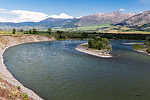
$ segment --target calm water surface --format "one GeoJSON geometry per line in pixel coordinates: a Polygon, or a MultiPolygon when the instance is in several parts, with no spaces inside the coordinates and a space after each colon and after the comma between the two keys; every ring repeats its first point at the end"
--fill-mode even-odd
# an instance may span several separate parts
{"type": "Polygon", "coordinates": [[[72,40],[63,41],[45,42],[25,44],[9,48],[4,54],[4,61],[8,69],[14,76],[17,79],[24,85],[29,88],[33,90],[43,98],[46,100],[150,100],[150,57],[140,53],[133,51],[130,46],[122,45],[123,42],[132,42],[130,41],[122,41],[112,40],[111,43],[113,46],[113,50],[111,53],[116,57],[112,58],[106,59],[93,56],[76,51],[74,48],[81,43],[87,42],[88,41],[72,40]]]}

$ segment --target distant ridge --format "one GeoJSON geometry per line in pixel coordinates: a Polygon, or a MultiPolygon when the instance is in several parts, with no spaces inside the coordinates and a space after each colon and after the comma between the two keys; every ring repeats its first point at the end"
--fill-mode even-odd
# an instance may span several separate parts
{"type": "Polygon", "coordinates": [[[124,20],[125,19],[129,18],[134,15],[136,14],[134,13],[130,13],[124,14],[119,11],[114,11],[116,12],[108,13],[98,13],[93,15],[85,16],[81,18],[78,24],[80,26],[85,26],[99,24],[112,23],[113,24],[118,23],[124,20]]]}
{"type": "Polygon", "coordinates": [[[150,24],[150,11],[144,11],[144,12],[137,14],[127,19],[126,19],[119,23],[117,24],[119,25],[131,27],[132,26],[141,26],[145,24],[150,24]]]}

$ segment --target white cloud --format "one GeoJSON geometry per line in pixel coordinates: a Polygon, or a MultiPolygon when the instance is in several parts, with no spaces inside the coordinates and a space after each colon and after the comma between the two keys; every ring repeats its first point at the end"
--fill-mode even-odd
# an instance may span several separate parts
{"type": "Polygon", "coordinates": [[[40,12],[29,11],[23,10],[9,10],[0,8],[0,22],[13,22],[17,23],[18,22],[38,22],[45,19],[49,17],[56,18],[68,19],[72,19],[73,17],[68,15],[64,13],[62,13],[59,15],[54,15],[48,16],[47,14],[40,12]]]}
{"type": "Polygon", "coordinates": [[[8,13],[8,10],[6,9],[0,8],[0,13],[8,13]]]}
{"type": "Polygon", "coordinates": [[[0,11],[6,11],[6,9],[0,8],[0,11]]]}
{"type": "Polygon", "coordinates": [[[8,22],[8,19],[4,18],[0,18],[0,22],[8,22]]]}
{"type": "Polygon", "coordinates": [[[73,17],[74,16],[70,16],[64,13],[59,14],[61,15],[52,15],[48,17],[55,18],[68,19],[72,19],[73,17]]]}
{"type": "Polygon", "coordinates": [[[0,21],[3,22],[28,22],[32,21],[33,22],[37,22],[45,19],[48,18],[48,15],[44,14],[45,13],[31,11],[19,10],[12,10],[0,9],[0,13],[3,15],[7,14],[7,18],[8,16],[7,20],[6,17],[1,17],[0,15],[0,21]],[[14,17],[11,17],[12,16],[14,17]]]}
{"type": "Polygon", "coordinates": [[[126,11],[126,10],[121,8],[119,11],[126,11]]]}
{"type": "Polygon", "coordinates": [[[48,15],[45,14],[40,12],[27,11],[23,10],[13,10],[9,13],[19,16],[15,18],[14,21],[17,22],[24,21],[22,22],[26,21],[29,21],[38,22],[47,18],[48,18],[48,15]]]}

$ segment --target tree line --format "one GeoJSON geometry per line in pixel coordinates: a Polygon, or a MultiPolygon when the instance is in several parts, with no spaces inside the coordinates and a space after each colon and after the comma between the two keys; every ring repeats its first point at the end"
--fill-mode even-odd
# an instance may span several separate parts
{"type": "MultiPolygon", "coordinates": [[[[74,32],[69,31],[69,33],[67,30],[67,32],[59,30],[55,31],[51,31],[53,30],[50,28],[49,28],[45,31],[38,31],[38,30],[34,28],[35,29],[31,29],[27,31],[19,30],[20,32],[24,32],[24,34],[42,34],[47,33],[48,35],[52,35],[57,38],[60,39],[66,39],[68,38],[75,39],[79,38],[77,39],[87,39],[99,36],[99,37],[104,38],[110,39],[123,40],[146,40],[147,37],[150,37],[150,34],[138,34],[132,33],[134,34],[116,33],[118,34],[112,33],[106,33],[90,32],[84,32],[80,31],[74,32]]],[[[15,34],[16,33],[16,29],[13,29],[12,32],[12,34],[15,34]]]]}

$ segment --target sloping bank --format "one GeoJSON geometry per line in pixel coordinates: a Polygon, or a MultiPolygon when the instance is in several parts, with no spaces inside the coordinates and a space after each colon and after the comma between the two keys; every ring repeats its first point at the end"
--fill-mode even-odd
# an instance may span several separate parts
{"type": "Polygon", "coordinates": [[[19,86],[21,87],[21,91],[24,93],[25,93],[29,94],[27,95],[36,100],[42,100],[42,98],[40,98],[37,94],[32,91],[33,90],[28,89],[22,85],[19,81],[16,80],[13,76],[7,69],[3,62],[4,61],[3,58],[3,54],[8,47],[9,49],[9,47],[25,43],[34,42],[50,41],[56,40],[54,38],[45,36],[33,35],[27,35],[25,36],[0,36],[0,78],[2,78],[2,79],[7,81],[9,83],[14,86],[19,86]]]}

